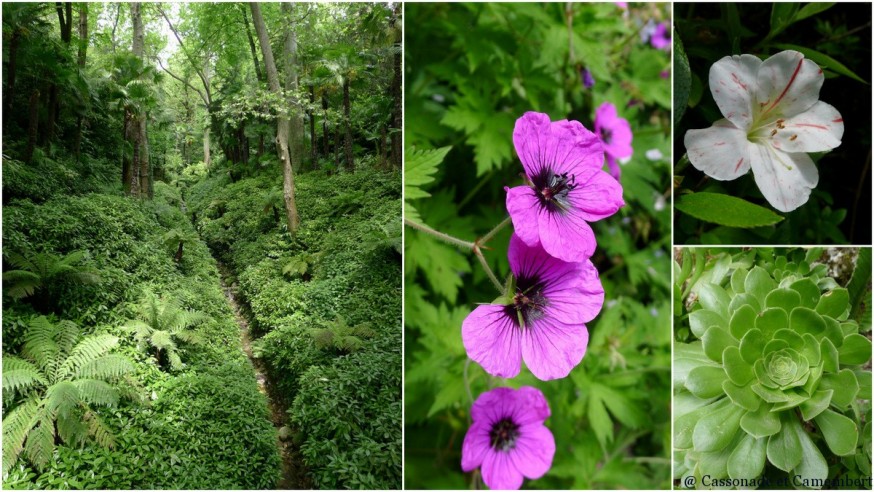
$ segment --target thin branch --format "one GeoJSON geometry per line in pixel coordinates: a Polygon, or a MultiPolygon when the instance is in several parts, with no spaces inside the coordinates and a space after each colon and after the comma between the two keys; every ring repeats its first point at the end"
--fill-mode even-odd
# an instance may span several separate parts
{"type": "Polygon", "coordinates": [[[207,98],[202,91],[198,89],[191,84],[186,80],[183,79],[172,72],[167,68],[163,66],[163,65],[159,57],[157,60],[160,67],[169,75],[173,78],[179,81],[185,85],[198,93],[206,106],[208,111],[209,106],[209,102],[207,98]]]}
{"type": "Polygon", "coordinates": [[[174,25],[162,8],[158,2],[155,5],[157,9],[167,22],[178,42],[183,53],[186,57],[191,65],[193,70],[198,74],[203,84],[206,94],[207,107],[210,106],[209,101],[211,101],[211,94],[208,81],[202,71],[199,69],[192,56],[185,47],[183,41],[174,25]]]}

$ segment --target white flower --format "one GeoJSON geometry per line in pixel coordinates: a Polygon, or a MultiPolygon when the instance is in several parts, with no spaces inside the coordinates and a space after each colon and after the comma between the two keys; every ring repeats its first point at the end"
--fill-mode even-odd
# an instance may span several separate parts
{"type": "Polygon", "coordinates": [[[834,107],[819,100],[819,92],[824,80],[822,69],[797,51],[782,51],[763,61],[753,55],[728,56],[715,63],[710,70],[709,83],[714,99],[725,118],[716,122],[708,129],[690,130],[686,133],[684,141],[688,157],[693,166],[716,180],[734,180],[752,169],[756,184],[771,205],[782,212],[790,212],[807,202],[811,191],[818,183],[818,170],[807,153],[831,150],[840,145],[844,129],[842,116],[834,107]]]}

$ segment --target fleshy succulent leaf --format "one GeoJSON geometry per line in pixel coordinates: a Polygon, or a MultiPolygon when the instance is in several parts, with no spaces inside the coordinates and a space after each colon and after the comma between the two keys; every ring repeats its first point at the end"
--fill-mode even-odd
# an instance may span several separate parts
{"type": "Polygon", "coordinates": [[[705,309],[716,312],[724,319],[728,319],[728,311],[731,300],[727,292],[721,287],[715,284],[705,283],[699,288],[698,295],[698,301],[705,309]]]}
{"type": "Polygon", "coordinates": [[[782,308],[784,311],[789,312],[794,308],[800,304],[801,300],[800,295],[797,291],[786,288],[780,288],[772,291],[767,295],[765,302],[766,307],[770,308],[775,307],[782,308]]]}
{"type": "Polygon", "coordinates": [[[731,454],[727,465],[727,469],[729,477],[737,480],[744,479],[748,479],[760,476],[764,468],[766,457],[767,439],[763,437],[759,438],[746,434],[738,445],[731,454]]]}
{"type": "Polygon", "coordinates": [[[725,380],[722,384],[722,390],[732,401],[736,405],[748,411],[756,411],[761,406],[762,401],[755,392],[751,389],[750,385],[739,386],[728,380],[725,380]]]}
{"type": "Polygon", "coordinates": [[[732,441],[739,428],[740,419],[745,411],[734,404],[729,404],[703,416],[695,426],[692,437],[695,450],[702,452],[709,452],[722,450],[732,441]]]}
{"type": "Polygon", "coordinates": [[[766,340],[770,340],[775,332],[780,329],[786,328],[789,324],[789,318],[786,311],[780,308],[767,308],[759,314],[756,320],[756,328],[761,330],[766,340]]]}
{"type": "Polygon", "coordinates": [[[861,365],[867,363],[871,358],[872,342],[864,336],[857,334],[853,334],[846,337],[838,351],[839,355],[839,363],[842,365],[861,365]]]}
{"type": "Polygon", "coordinates": [[[725,349],[722,357],[724,368],[726,373],[733,383],[743,386],[752,380],[755,376],[752,365],[745,361],[742,356],[739,347],[731,346],[725,349]]]}
{"type": "Polygon", "coordinates": [[[827,408],[814,419],[822,433],[830,450],[838,456],[843,456],[851,454],[855,451],[858,440],[859,432],[855,422],[847,417],[827,408]]]}
{"type": "Polygon", "coordinates": [[[744,284],[745,288],[745,292],[751,294],[760,301],[760,305],[764,305],[768,294],[777,287],[777,283],[773,280],[766,270],[756,265],[747,275],[744,284]]]}
{"type": "Polygon", "coordinates": [[[771,404],[762,404],[757,411],[745,413],[740,422],[742,427],[745,432],[755,437],[767,437],[779,432],[781,428],[781,421],[776,413],[771,413],[771,404]]]}
{"type": "Polygon", "coordinates": [[[819,287],[809,278],[804,278],[793,282],[790,286],[790,288],[798,292],[801,297],[801,306],[813,310],[819,302],[821,296],[819,287]]]}
{"type": "Polygon", "coordinates": [[[701,309],[691,313],[689,316],[690,322],[690,327],[694,335],[699,338],[703,337],[704,333],[711,327],[715,326],[720,327],[727,327],[728,324],[723,316],[714,311],[706,309],[701,309]]]}
{"type": "Polygon", "coordinates": [[[739,340],[751,329],[753,329],[757,315],[756,309],[749,305],[743,305],[734,312],[729,323],[729,331],[733,337],[739,340]]]}
{"type": "Polygon", "coordinates": [[[792,429],[798,437],[802,454],[802,460],[794,469],[793,475],[803,477],[804,480],[809,480],[813,483],[824,480],[828,477],[828,467],[825,459],[819,449],[810,437],[804,430],[797,420],[793,419],[791,423],[792,429]]]}
{"type": "Polygon", "coordinates": [[[727,347],[738,346],[739,342],[724,329],[719,327],[714,326],[709,328],[702,338],[704,353],[712,360],[719,363],[723,363],[722,356],[723,352],[727,347]]]}
{"type": "Polygon", "coordinates": [[[810,421],[825,410],[830,404],[834,390],[828,389],[830,390],[819,390],[810,398],[800,405],[802,416],[805,421],[810,421]]]}
{"type": "Polygon", "coordinates": [[[839,371],[838,362],[839,354],[831,340],[824,338],[820,343],[820,354],[824,372],[829,373],[835,373],[839,371]]]}
{"type": "Polygon", "coordinates": [[[821,296],[815,308],[818,313],[824,316],[828,316],[836,319],[840,319],[848,313],[849,309],[849,295],[847,289],[843,288],[836,288],[831,291],[826,293],[821,296]]]}
{"type": "Polygon", "coordinates": [[[740,347],[741,357],[750,364],[754,364],[762,355],[763,348],[765,343],[765,339],[761,330],[757,329],[751,329],[741,340],[740,347]]]}
{"type": "Polygon", "coordinates": [[[845,369],[837,373],[828,374],[824,374],[820,381],[819,389],[830,389],[834,390],[831,403],[838,408],[843,409],[849,406],[855,399],[860,389],[859,383],[853,371],[845,369]]]}
{"type": "Polygon", "coordinates": [[[721,367],[699,366],[690,371],[685,384],[692,394],[699,398],[706,399],[718,396],[723,393],[723,388],[722,383],[728,378],[721,367]]]}
{"type": "Polygon", "coordinates": [[[767,447],[767,457],[772,464],[783,471],[790,471],[800,464],[802,460],[802,453],[800,441],[797,434],[791,427],[791,418],[781,418],[782,426],[781,431],[769,437],[767,447]]]}

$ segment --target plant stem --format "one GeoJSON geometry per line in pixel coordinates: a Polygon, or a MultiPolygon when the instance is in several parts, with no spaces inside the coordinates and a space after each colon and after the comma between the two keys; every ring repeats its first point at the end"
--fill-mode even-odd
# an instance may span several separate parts
{"type": "MultiPolygon", "coordinates": [[[[468,369],[472,360],[468,357],[466,360],[463,370],[463,380],[467,396],[470,402],[471,406],[473,405],[474,401],[470,387],[470,383],[468,375],[468,369]]],[[[469,422],[470,420],[470,416],[468,416],[469,422]]]]}
{"type": "Polygon", "coordinates": [[[687,154],[683,154],[683,155],[674,167],[674,175],[681,173],[690,163],[690,161],[687,154]]]}
{"type": "Polygon", "coordinates": [[[494,285],[503,296],[505,293],[503,285],[501,283],[488,265],[482,253],[478,247],[474,249],[474,253],[485,271],[487,275],[494,285]]]}
{"type": "Polygon", "coordinates": [[[404,221],[405,225],[409,226],[417,230],[433,236],[443,241],[461,248],[472,250],[474,250],[476,246],[474,243],[461,240],[447,234],[435,230],[425,225],[405,218],[404,221]]]}
{"type": "Polygon", "coordinates": [[[483,245],[489,241],[495,234],[508,225],[511,221],[511,217],[509,216],[496,226],[478,241],[479,245],[483,245]]]}

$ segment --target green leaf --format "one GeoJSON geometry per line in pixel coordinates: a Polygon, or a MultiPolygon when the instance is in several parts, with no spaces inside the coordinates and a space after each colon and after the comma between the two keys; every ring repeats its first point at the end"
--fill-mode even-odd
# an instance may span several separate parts
{"type": "Polygon", "coordinates": [[[838,359],[839,361],[839,354],[833,343],[827,338],[823,338],[820,343],[820,349],[821,361],[823,365],[823,370],[827,373],[837,373],[839,369],[838,359]]]}
{"type": "Polygon", "coordinates": [[[773,435],[777,433],[781,430],[781,424],[778,414],[770,412],[771,406],[766,404],[762,404],[757,411],[745,413],[740,422],[741,426],[745,432],[755,437],[765,437],[773,435]]]}
{"type": "Polygon", "coordinates": [[[739,342],[724,329],[719,327],[714,326],[707,330],[702,338],[703,348],[706,355],[715,362],[722,363],[722,355],[727,347],[737,347],[739,342]]]}
{"type": "Polygon", "coordinates": [[[845,456],[851,454],[855,451],[859,435],[858,428],[853,420],[829,409],[826,409],[814,419],[816,423],[823,435],[830,450],[838,456],[845,456]]]}
{"type": "Polygon", "coordinates": [[[755,265],[746,277],[744,282],[745,292],[752,295],[759,300],[760,306],[764,306],[768,294],[772,291],[777,288],[777,283],[765,269],[755,265]]]}
{"type": "Polygon", "coordinates": [[[840,62],[825,54],[809,48],[797,45],[785,43],[779,43],[772,45],[783,50],[794,50],[802,53],[807,58],[813,61],[822,68],[848,77],[867,85],[866,81],[840,62]]]}
{"type": "Polygon", "coordinates": [[[765,342],[764,336],[761,330],[757,329],[751,329],[741,340],[739,348],[742,357],[748,364],[754,364],[762,355],[765,342]]]}
{"type": "Polygon", "coordinates": [[[849,305],[849,294],[846,288],[837,288],[822,295],[815,309],[820,314],[824,316],[829,316],[836,319],[840,319],[847,312],[849,305]]]}
{"type": "Polygon", "coordinates": [[[801,446],[802,456],[802,460],[796,467],[792,474],[812,483],[824,480],[828,477],[828,466],[820,450],[798,422],[796,419],[792,419],[790,425],[798,437],[801,446]]]}
{"type": "MultiPolygon", "coordinates": [[[[726,407],[732,405],[729,399],[724,398],[714,402],[700,407],[676,417],[673,427],[673,443],[676,448],[681,449],[689,449],[693,448],[693,436],[695,427],[702,417],[726,407]]],[[[682,393],[674,399],[678,400],[683,396],[696,402],[704,401],[696,398],[686,393],[682,393]]]]}
{"type": "Polygon", "coordinates": [[[765,302],[765,307],[777,307],[781,308],[787,312],[791,312],[794,308],[800,305],[801,301],[799,292],[786,288],[779,288],[770,292],[767,296],[765,302]]]}
{"type": "Polygon", "coordinates": [[[819,302],[821,294],[818,285],[809,278],[804,278],[794,282],[790,286],[790,288],[798,292],[801,296],[801,306],[813,310],[819,302]]]}
{"type": "Polygon", "coordinates": [[[771,39],[791,25],[795,20],[795,16],[799,9],[799,3],[786,3],[778,2],[773,4],[770,22],[770,32],[767,38],[771,39]]]}
{"type": "Polygon", "coordinates": [[[745,479],[752,479],[760,476],[764,468],[766,457],[767,440],[764,438],[757,438],[748,434],[743,437],[740,443],[734,450],[731,455],[728,462],[728,474],[730,478],[738,480],[745,479]]]}
{"type": "Polygon", "coordinates": [[[819,390],[809,399],[801,404],[800,407],[804,421],[810,421],[825,410],[830,404],[834,390],[819,390]]]}
{"type": "Polygon", "coordinates": [[[728,324],[723,316],[716,312],[708,309],[701,309],[690,313],[689,318],[691,330],[696,337],[701,338],[708,329],[713,326],[726,327],[728,324]]]}
{"type": "Polygon", "coordinates": [[[842,345],[838,350],[840,365],[861,365],[866,363],[871,359],[872,345],[871,341],[863,335],[856,334],[851,334],[845,338],[842,345]]]}
{"type": "MultiPolygon", "coordinates": [[[[698,301],[701,305],[705,309],[718,313],[724,321],[729,319],[728,314],[729,305],[731,300],[726,291],[718,285],[711,283],[705,283],[700,286],[698,293],[698,301]]],[[[725,323],[719,326],[725,326],[725,323]]]]}
{"type": "Polygon", "coordinates": [[[691,73],[689,63],[679,34],[675,28],[673,37],[674,61],[674,76],[673,107],[674,111],[673,118],[674,126],[677,127],[682,118],[687,106],[691,89],[691,73]]]}
{"type": "Polygon", "coordinates": [[[695,450],[701,452],[718,451],[725,448],[733,439],[739,428],[740,420],[745,410],[732,404],[703,416],[695,426],[693,433],[693,441],[695,450]]]}
{"type": "Polygon", "coordinates": [[[746,303],[734,312],[729,323],[730,332],[732,336],[739,340],[743,338],[748,331],[754,328],[757,315],[756,309],[746,303]]]}
{"type": "Polygon", "coordinates": [[[422,186],[430,183],[434,181],[434,175],[447,154],[451,150],[451,146],[446,146],[438,149],[420,150],[408,147],[405,151],[404,156],[404,196],[406,201],[407,200],[427,197],[431,195],[423,190],[422,186]]]}
{"type": "Polygon", "coordinates": [[[824,390],[830,389],[835,391],[830,402],[838,408],[847,408],[856,398],[860,390],[859,382],[852,370],[844,369],[835,374],[824,374],[821,379],[819,389],[824,390]]]}
{"type": "Polygon", "coordinates": [[[756,328],[760,330],[766,340],[771,339],[776,331],[789,327],[789,318],[786,312],[780,308],[768,308],[760,313],[756,320],[756,328]]]}
{"type": "Polygon", "coordinates": [[[863,314],[867,312],[868,324],[868,328],[870,328],[871,307],[870,303],[871,297],[872,255],[872,248],[861,248],[856,261],[856,265],[851,278],[847,286],[851,306],[850,319],[861,320],[863,314]]]}
{"type": "Polygon", "coordinates": [[[717,193],[701,192],[682,195],[675,200],[675,208],[691,216],[703,221],[731,227],[748,228],[767,226],[775,224],[783,220],[783,217],[766,208],[751,203],[745,200],[731,196],[717,193]]]}
{"type": "Polygon", "coordinates": [[[801,307],[796,307],[790,314],[788,327],[792,330],[801,335],[808,333],[815,336],[825,331],[826,325],[824,320],[821,315],[809,308],[801,307]]]}
{"type": "Polygon", "coordinates": [[[700,366],[691,370],[686,380],[685,385],[695,396],[704,399],[712,398],[723,394],[723,383],[727,378],[725,371],[720,367],[700,366]]]}
{"type": "Polygon", "coordinates": [[[745,385],[755,377],[752,365],[745,361],[742,356],[740,349],[734,345],[726,348],[723,353],[722,360],[726,373],[733,383],[741,386],[745,385]]]}
{"type": "Polygon", "coordinates": [[[782,420],[782,427],[780,432],[769,437],[767,447],[767,456],[771,463],[778,468],[784,471],[790,471],[800,464],[802,459],[802,453],[798,436],[791,427],[789,420],[796,418],[792,415],[787,415],[782,420]]]}
{"type": "Polygon", "coordinates": [[[830,8],[836,4],[833,2],[812,2],[803,6],[798,12],[795,16],[795,22],[797,22],[822,12],[830,8]]]}
{"type": "Polygon", "coordinates": [[[748,411],[757,411],[763,401],[751,390],[750,385],[743,386],[739,386],[727,380],[722,383],[722,389],[725,393],[732,401],[736,405],[748,411]]]}

